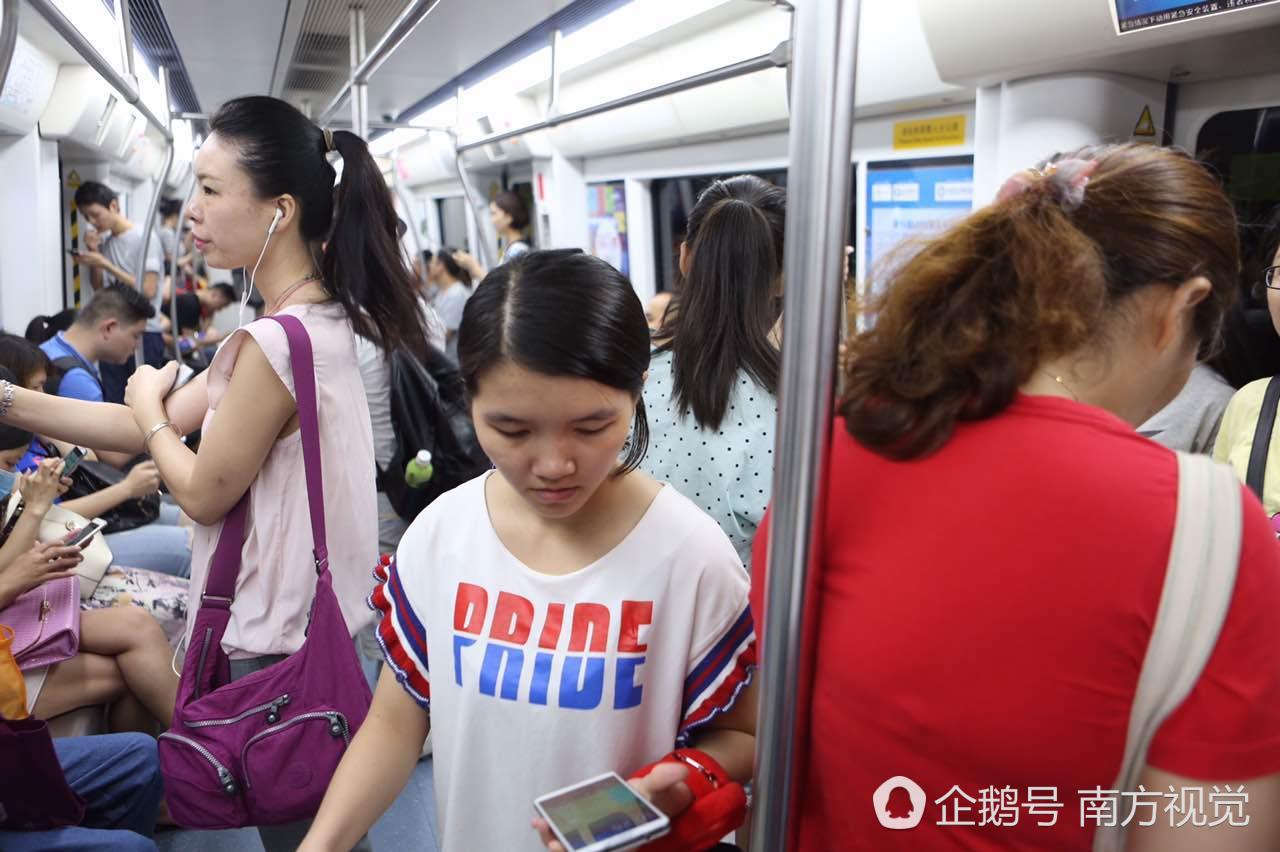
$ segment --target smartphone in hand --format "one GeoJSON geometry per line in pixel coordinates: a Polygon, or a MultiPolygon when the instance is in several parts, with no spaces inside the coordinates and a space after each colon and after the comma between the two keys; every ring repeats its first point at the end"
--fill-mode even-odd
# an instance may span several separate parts
{"type": "Polygon", "coordinates": [[[635,791],[616,773],[607,773],[540,797],[534,803],[535,809],[546,822],[557,839],[570,852],[610,852],[636,847],[670,831],[669,818],[635,791]]]}

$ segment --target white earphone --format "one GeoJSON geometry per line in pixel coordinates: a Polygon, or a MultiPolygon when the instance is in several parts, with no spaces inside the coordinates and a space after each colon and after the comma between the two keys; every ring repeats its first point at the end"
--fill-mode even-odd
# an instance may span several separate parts
{"type": "Polygon", "coordinates": [[[258,259],[249,275],[240,306],[239,325],[244,326],[245,312],[254,290],[256,273],[266,253],[270,240],[283,217],[283,208],[277,207],[266,234],[266,239],[258,259]]]}

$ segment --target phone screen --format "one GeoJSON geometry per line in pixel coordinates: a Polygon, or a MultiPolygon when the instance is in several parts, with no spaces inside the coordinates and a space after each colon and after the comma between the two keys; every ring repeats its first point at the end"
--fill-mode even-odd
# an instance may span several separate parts
{"type": "Polygon", "coordinates": [[[85,548],[91,542],[94,535],[101,529],[103,525],[92,522],[76,531],[76,534],[69,540],[65,542],[65,546],[85,548]]]}
{"type": "Polygon", "coordinates": [[[64,458],[64,468],[61,476],[70,476],[79,465],[86,455],[86,452],[82,448],[76,447],[69,452],[64,458]]]}
{"type": "Polygon", "coordinates": [[[0,470],[0,498],[6,498],[14,489],[17,479],[14,473],[4,470],[0,470]]]}
{"type": "Polygon", "coordinates": [[[662,824],[664,818],[617,776],[611,775],[589,781],[579,786],[537,800],[544,814],[568,844],[570,850],[583,849],[613,837],[629,833],[648,823],[662,824]]]}

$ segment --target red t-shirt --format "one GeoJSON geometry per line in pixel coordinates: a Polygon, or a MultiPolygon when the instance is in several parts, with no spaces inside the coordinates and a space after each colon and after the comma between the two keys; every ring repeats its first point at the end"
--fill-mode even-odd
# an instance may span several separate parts
{"type": "MultiPolygon", "coordinates": [[[[1121,764],[1131,705],[1163,585],[1176,509],[1177,458],[1108,413],[1059,398],[1020,396],[1008,411],[990,420],[961,426],[941,451],[921,461],[893,462],[864,449],[836,422],[831,455],[813,644],[813,692],[801,754],[807,758],[800,795],[801,850],[1000,849],[1089,850],[1096,823],[1081,827],[1081,791],[1112,787],[1121,764]],[[938,822],[980,822],[987,788],[1007,788],[1002,825],[940,826],[938,822]],[[924,821],[910,831],[883,828],[876,813],[909,819],[918,810],[924,821]],[[1048,801],[1053,787],[1057,823],[1048,827],[1052,807],[1030,809],[1030,797],[1048,801]],[[887,780],[906,775],[925,793],[913,801],[910,789],[887,780]]],[[[1241,780],[1280,772],[1280,550],[1255,497],[1245,490],[1245,530],[1238,579],[1224,631],[1194,692],[1161,728],[1148,755],[1151,766],[1207,781],[1241,780]]],[[[762,618],[767,525],[756,539],[753,609],[762,618]]],[[[1172,798],[1157,803],[1163,820],[1172,798]]],[[[988,820],[1003,810],[991,805],[988,820]]]]}

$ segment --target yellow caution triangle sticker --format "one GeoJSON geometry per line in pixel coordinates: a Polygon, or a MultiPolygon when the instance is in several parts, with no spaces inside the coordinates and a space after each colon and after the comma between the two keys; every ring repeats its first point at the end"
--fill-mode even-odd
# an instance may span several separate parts
{"type": "Polygon", "coordinates": [[[1144,106],[1142,113],[1133,132],[1133,136],[1138,137],[1155,137],[1157,133],[1152,114],[1149,106],[1144,106]]]}

